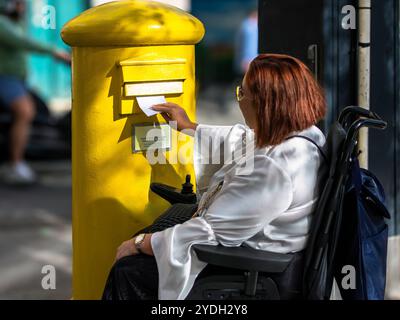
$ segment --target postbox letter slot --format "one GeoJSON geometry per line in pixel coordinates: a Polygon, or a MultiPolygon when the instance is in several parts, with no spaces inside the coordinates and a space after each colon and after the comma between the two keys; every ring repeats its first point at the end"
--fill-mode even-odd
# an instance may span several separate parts
{"type": "Polygon", "coordinates": [[[167,82],[158,82],[136,83],[127,83],[124,87],[124,91],[125,97],[147,96],[152,95],[160,95],[183,94],[183,81],[169,81],[167,82]]]}

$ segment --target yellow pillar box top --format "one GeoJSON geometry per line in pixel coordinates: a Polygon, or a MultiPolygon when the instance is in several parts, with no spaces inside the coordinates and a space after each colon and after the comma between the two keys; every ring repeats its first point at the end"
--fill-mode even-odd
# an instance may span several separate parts
{"type": "Polygon", "coordinates": [[[87,47],[110,46],[139,46],[162,45],[185,45],[196,44],[201,41],[205,32],[203,24],[196,18],[184,11],[176,7],[148,0],[129,0],[123,1],[112,2],[89,9],[79,16],[73,19],[64,26],[61,34],[64,41],[72,47],[78,47],[83,46],[87,47]]]}

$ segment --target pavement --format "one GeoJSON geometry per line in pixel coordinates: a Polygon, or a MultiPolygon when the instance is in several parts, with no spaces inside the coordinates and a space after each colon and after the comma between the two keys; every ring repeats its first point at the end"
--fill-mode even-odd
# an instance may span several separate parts
{"type": "Polygon", "coordinates": [[[37,162],[31,163],[40,177],[39,183],[35,186],[21,188],[11,187],[0,184],[0,299],[69,299],[71,295],[71,177],[71,165],[69,161],[59,161],[55,162],[37,162]],[[55,266],[56,273],[56,290],[44,290],[41,285],[43,277],[42,268],[47,265],[55,266]]]}

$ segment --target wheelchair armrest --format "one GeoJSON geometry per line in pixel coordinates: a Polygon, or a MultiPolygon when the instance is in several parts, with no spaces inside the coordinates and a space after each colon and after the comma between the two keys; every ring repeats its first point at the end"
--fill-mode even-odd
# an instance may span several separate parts
{"type": "Polygon", "coordinates": [[[197,200],[196,194],[192,193],[186,194],[180,193],[182,192],[178,189],[164,184],[156,183],[152,183],[150,186],[151,191],[153,192],[173,205],[174,204],[182,203],[183,204],[196,204],[197,200]]]}
{"type": "Polygon", "coordinates": [[[288,267],[294,256],[293,254],[283,254],[275,253],[244,247],[231,247],[203,245],[194,245],[193,248],[199,260],[214,265],[223,267],[239,269],[248,271],[252,271],[272,273],[281,273],[288,267]]]}
{"type": "Polygon", "coordinates": [[[176,204],[180,203],[185,204],[196,204],[197,200],[197,196],[193,191],[193,186],[190,182],[192,176],[188,175],[186,177],[186,182],[182,185],[182,189],[178,189],[174,187],[165,184],[157,183],[152,183],[150,186],[151,191],[155,193],[172,204],[176,204]]]}

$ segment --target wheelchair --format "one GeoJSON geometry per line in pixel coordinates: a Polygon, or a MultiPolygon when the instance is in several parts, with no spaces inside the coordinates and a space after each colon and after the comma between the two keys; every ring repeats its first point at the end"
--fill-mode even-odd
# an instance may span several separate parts
{"type": "MultiPolygon", "coordinates": [[[[383,130],[388,126],[377,114],[359,107],[347,107],[342,112],[338,120],[332,126],[327,137],[326,143],[322,150],[328,163],[319,173],[323,184],[321,188],[322,192],[314,213],[307,248],[299,253],[282,254],[257,250],[247,247],[233,247],[198,245],[192,246],[199,260],[212,266],[238,270],[233,274],[220,273],[207,275],[196,280],[192,289],[186,299],[192,300],[312,300],[325,295],[332,290],[333,280],[332,270],[325,268],[325,272],[321,272],[320,265],[325,262],[333,263],[335,248],[338,232],[336,228],[342,206],[344,189],[350,166],[352,157],[357,155],[358,133],[361,128],[365,127],[383,130]],[[326,252],[331,252],[327,260],[326,252]]],[[[181,191],[172,187],[156,183],[151,185],[151,190],[173,204],[179,203],[194,204],[196,199],[190,189],[189,177],[181,191]]]]}

